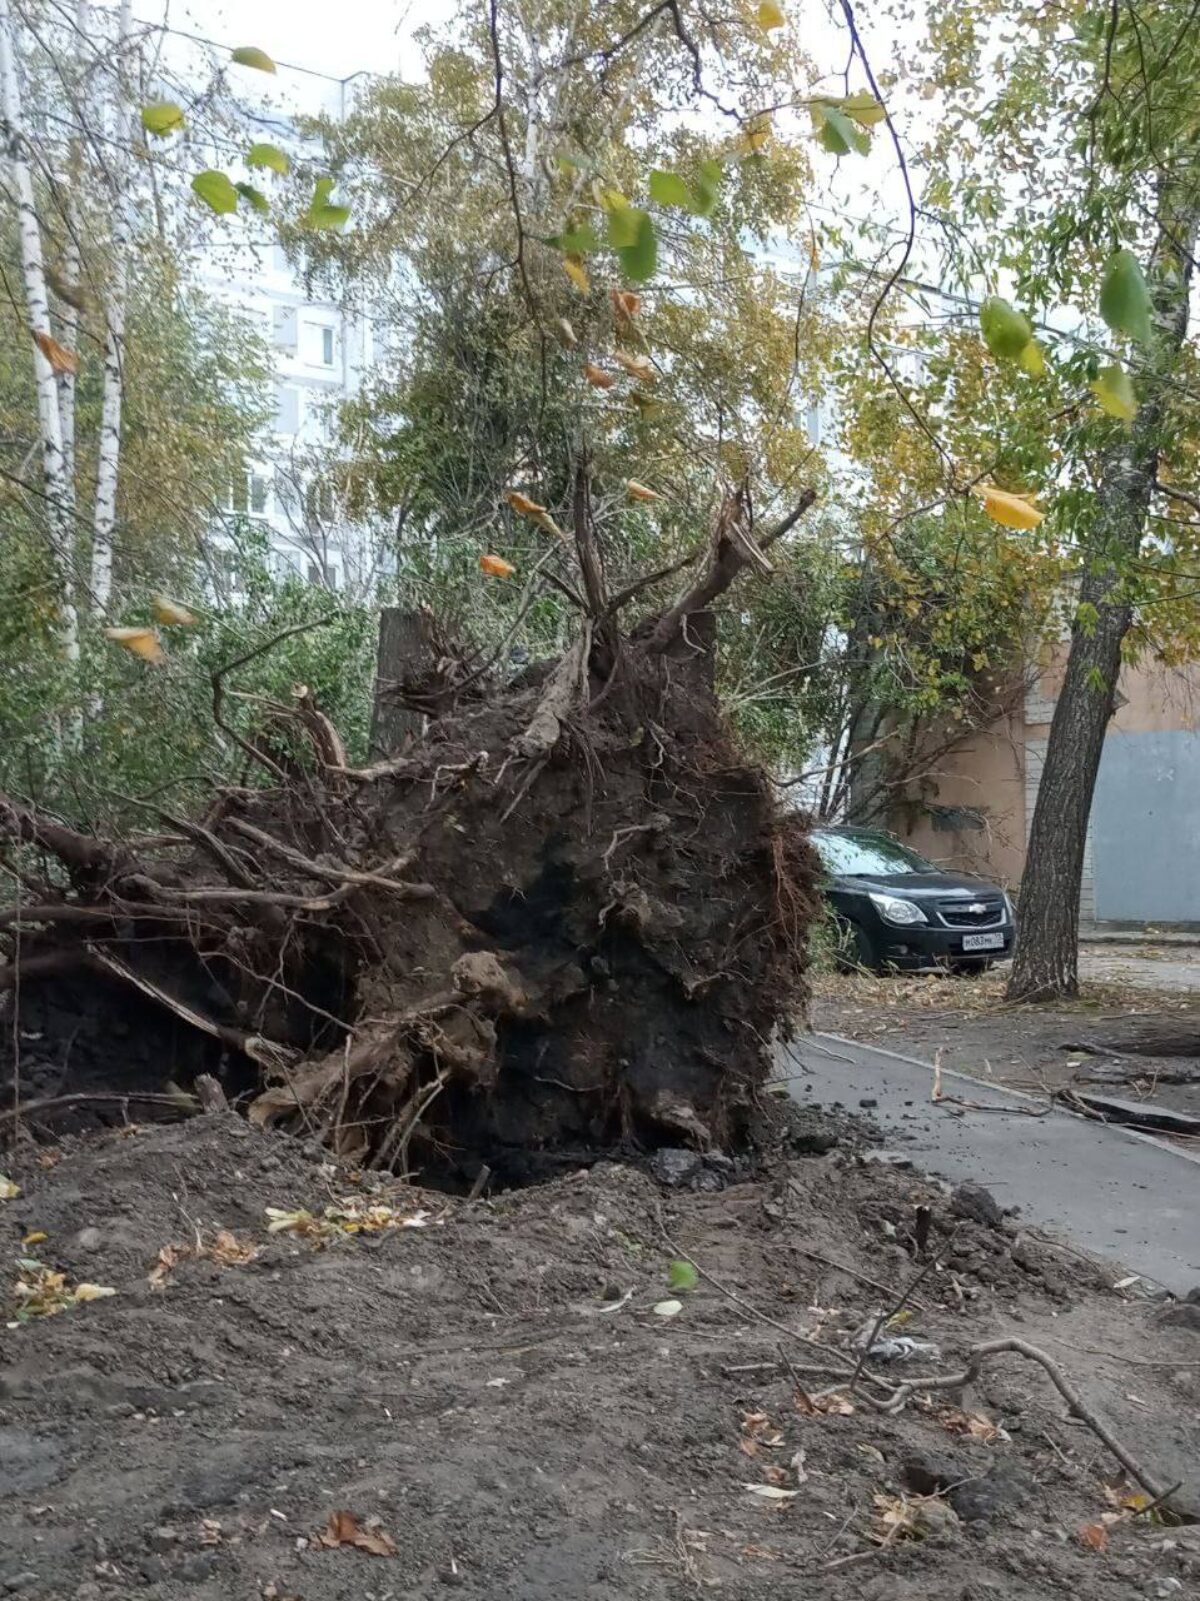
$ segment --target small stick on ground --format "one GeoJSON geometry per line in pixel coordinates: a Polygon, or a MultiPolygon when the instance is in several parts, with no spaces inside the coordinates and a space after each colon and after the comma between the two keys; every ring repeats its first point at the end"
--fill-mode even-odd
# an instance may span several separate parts
{"type": "Polygon", "coordinates": [[[1167,1502],[1179,1487],[1167,1487],[1152,1475],[1112,1433],[1106,1424],[1084,1400],[1058,1364],[1042,1350],[1021,1340],[1009,1337],[982,1343],[970,1348],[966,1367],[961,1373],[920,1377],[907,1380],[897,1387],[893,1401],[885,1410],[897,1413],[914,1394],[928,1390],[963,1390],[977,1380],[984,1362],[990,1357],[1002,1354],[1016,1354],[1036,1363],[1041,1367],[1067,1403],[1071,1414],[1090,1429],[1140,1486],[1159,1504],[1167,1502]]]}

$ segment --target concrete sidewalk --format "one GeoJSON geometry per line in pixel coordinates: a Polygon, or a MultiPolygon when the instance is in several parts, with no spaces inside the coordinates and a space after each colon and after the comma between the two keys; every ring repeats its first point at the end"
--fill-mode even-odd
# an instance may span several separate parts
{"type": "Polygon", "coordinates": [[[1039,1102],[961,1075],[943,1072],[943,1093],[991,1110],[974,1110],[931,1100],[933,1072],[931,1065],[832,1035],[810,1034],[776,1050],[776,1074],[801,1104],[837,1104],[872,1117],[883,1129],[890,1147],[910,1158],[917,1167],[956,1184],[970,1179],[990,1189],[1002,1207],[1019,1207],[1021,1218],[1090,1253],[1139,1272],[1181,1296],[1200,1284],[1200,1158],[1123,1129],[1098,1124],[1055,1110],[1039,1115],[1039,1102]]]}

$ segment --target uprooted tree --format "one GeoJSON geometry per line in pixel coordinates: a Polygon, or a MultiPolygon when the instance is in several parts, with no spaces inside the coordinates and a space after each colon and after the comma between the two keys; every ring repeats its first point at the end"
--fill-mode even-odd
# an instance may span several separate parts
{"type": "Polygon", "coordinates": [[[218,1070],[257,1122],[308,1131],[347,1158],[467,1182],[485,1161],[501,1178],[537,1172],[537,1156],[632,1142],[714,1144],[739,1139],[749,1123],[775,1028],[787,1025],[801,1001],[812,871],[798,818],[778,813],[767,778],[738,756],[723,729],[711,687],[711,605],[804,514],[810,494],[780,523],[756,537],[744,491],[725,495],[710,538],[677,570],[692,577],[674,600],[629,625],[623,620],[662,572],[610,589],[582,468],[575,485],[573,537],[553,550],[557,581],[574,599],[579,624],[567,651],[505,685],[487,661],[447,646],[424,674],[393,689],[428,718],[424,737],[373,767],[350,768],[336,730],[309,695],[260,708],[250,734],[227,716],[244,658],[213,675],[214,716],[258,778],[219,789],[201,819],[159,813],[167,833],[140,847],[85,835],[12,800],[0,812],[6,855],[22,874],[21,904],[0,913],[10,963],[3,974],[30,1016],[41,985],[82,987],[99,1028],[145,1004],[182,1027],[184,1041],[141,1089],[218,1070]]]}

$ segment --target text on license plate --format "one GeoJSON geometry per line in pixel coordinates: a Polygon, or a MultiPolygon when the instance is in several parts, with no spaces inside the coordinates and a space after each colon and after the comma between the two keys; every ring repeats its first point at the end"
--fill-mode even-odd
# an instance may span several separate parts
{"type": "Polygon", "coordinates": [[[963,936],[962,947],[964,951],[1002,949],[1004,944],[1004,937],[1002,932],[967,934],[963,936]]]}

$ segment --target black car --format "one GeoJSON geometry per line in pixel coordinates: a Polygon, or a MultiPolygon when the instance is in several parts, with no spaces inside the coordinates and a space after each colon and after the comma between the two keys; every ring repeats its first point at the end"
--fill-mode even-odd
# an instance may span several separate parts
{"type": "Polygon", "coordinates": [[[843,965],[873,970],[944,967],[963,972],[982,970],[1011,953],[1015,935],[1014,906],[999,886],[964,874],[946,873],[884,832],[848,827],[821,827],[810,835],[826,874],[822,889],[832,908],[839,933],[839,958],[843,965]]]}

